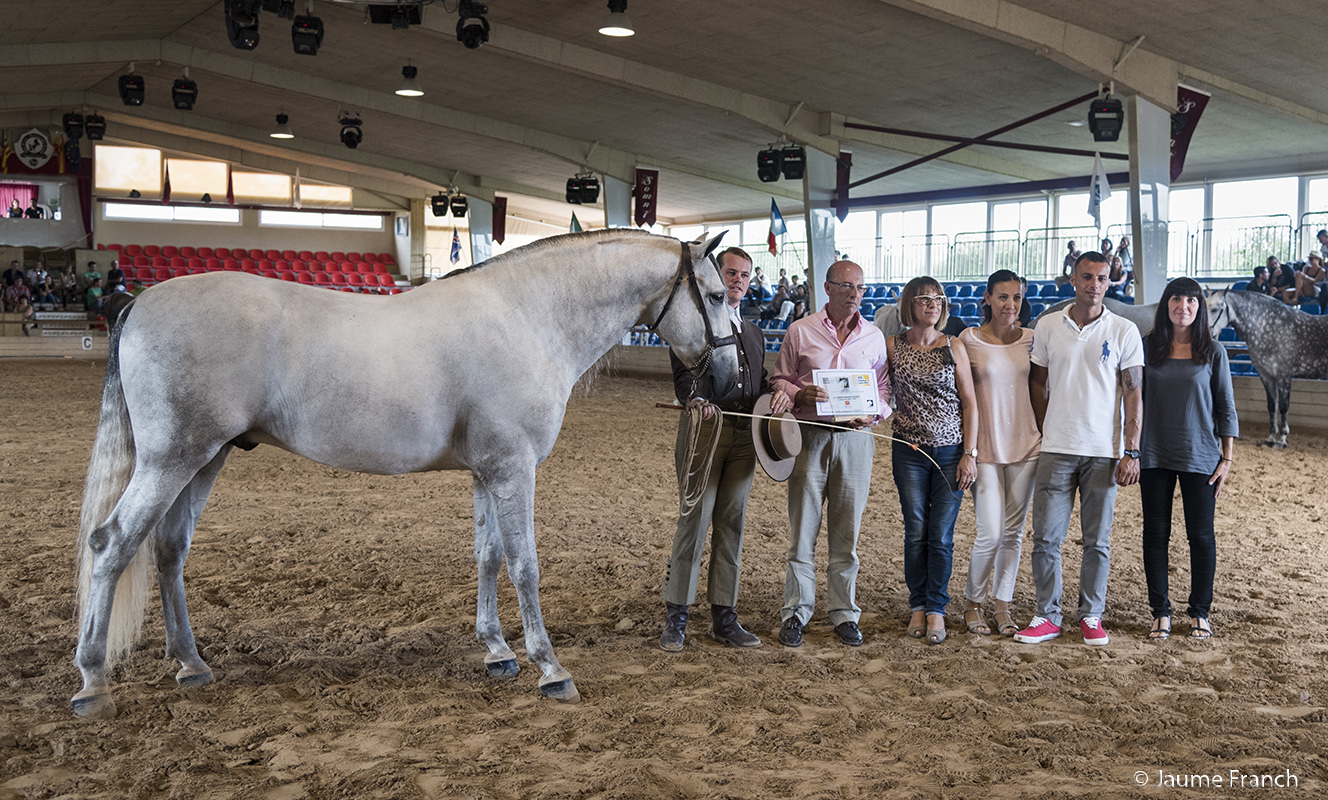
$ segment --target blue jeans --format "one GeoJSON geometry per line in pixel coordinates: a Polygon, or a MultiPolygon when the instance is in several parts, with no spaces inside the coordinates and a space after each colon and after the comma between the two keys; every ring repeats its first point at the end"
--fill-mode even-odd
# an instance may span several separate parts
{"type": "Polygon", "coordinates": [[[955,490],[957,466],[962,454],[960,444],[937,447],[920,446],[921,453],[904,443],[894,442],[892,450],[892,465],[905,525],[904,569],[911,611],[923,610],[929,614],[944,614],[949,601],[948,588],[953,566],[953,532],[963,493],[955,490]],[[941,466],[940,471],[923,453],[929,454],[941,466]]]}

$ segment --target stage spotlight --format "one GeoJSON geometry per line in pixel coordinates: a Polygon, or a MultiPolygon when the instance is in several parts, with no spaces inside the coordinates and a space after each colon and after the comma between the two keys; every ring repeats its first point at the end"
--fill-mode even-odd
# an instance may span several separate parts
{"type": "Polygon", "coordinates": [[[172,89],[172,98],[174,106],[177,110],[193,110],[198,94],[197,83],[185,76],[174,81],[172,89]]]}
{"type": "Polygon", "coordinates": [[[316,55],[324,37],[324,29],[322,20],[318,17],[308,16],[300,16],[295,18],[292,24],[291,31],[294,53],[312,56],[316,55]]]}
{"type": "Polygon", "coordinates": [[[450,209],[453,217],[465,217],[468,209],[468,199],[463,195],[458,193],[453,195],[450,199],[450,209]]]}
{"type": "Polygon", "coordinates": [[[145,98],[145,84],[142,76],[134,74],[120,75],[118,82],[119,95],[126,106],[141,106],[145,98]]]}
{"type": "Polygon", "coordinates": [[[759,180],[763,182],[774,182],[778,180],[780,172],[780,151],[772,148],[757,152],[757,172],[759,180]]]}
{"type": "Polygon", "coordinates": [[[99,141],[103,140],[106,130],[106,123],[103,117],[94,113],[86,116],[84,120],[84,130],[87,136],[90,141],[99,141]]]}
{"type": "Polygon", "coordinates": [[[290,128],[288,115],[284,113],[278,113],[275,118],[277,127],[269,134],[271,138],[278,139],[290,139],[294,138],[293,130],[290,128]]]}
{"type": "Polygon", "coordinates": [[[1088,124],[1095,141],[1118,141],[1123,124],[1123,110],[1121,101],[1105,95],[1091,102],[1088,117],[1088,124]]]}
{"type": "Polygon", "coordinates": [[[257,0],[225,0],[224,6],[225,22],[228,39],[234,48],[244,50],[254,50],[259,42],[258,22],[259,8],[257,0]]]}
{"type": "Polygon", "coordinates": [[[446,216],[449,210],[449,196],[445,193],[441,191],[430,199],[431,208],[433,216],[438,217],[442,217],[446,216]]]}
{"type": "Polygon", "coordinates": [[[636,32],[626,14],[626,0],[608,0],[609,13],[602,23],[598,30],[600,34],[612,37],[630,37],[636,32]]]}
{"type": "Polygon", "coordinates": [[[487,5],[473,0],[459,0],[458,10],[459,18],[456,29],[456,37],[468,49],[475,49],[489,41],[490,25],[484,16],[488,10],[487,5]]]}
{"type": "Polygon", "coordinates": [[[80,114],[76,112],[71,112],[63,115],[62,123],[67,139],[71,141],[77,141],[84,135],[84,117],[80,114]]]}
{"type": "Polygon", "coordinates": [[[363,135],[361,127],[363,123],[360,118],[347,115],[342,115],[337,122],[341,125],[340,138],[343,144],[349,148],[354,149],[362,142],[363,135]]]}
{"type": "Polygon", "coordinates": [[[578,177],[569,178],[566,184],[566,202],[570,204],[581,204],[581,183],[578,177]]]}
{"type": "Polygon", "coordinates": [[[423,95],[424,93],[417,80],[418,69],[410,64],[402,68],[403,80],[395,94],[408,97],[418,97],[423,95]]]}
{"type": "Polygon", "coordinates": [[[803,147],[790,144],[782,148],[779,154],[780,169],[784,178],[788,180],[802,180],[805,171],[806,155],[803,147]]]}

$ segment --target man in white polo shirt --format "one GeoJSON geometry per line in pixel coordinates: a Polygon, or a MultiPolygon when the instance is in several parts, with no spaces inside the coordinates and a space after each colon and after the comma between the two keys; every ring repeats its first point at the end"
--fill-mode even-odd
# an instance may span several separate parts
{"type": "Polygon", "coordinates": [[[1034,542],[1032,569],[1038,605],[1029,626],[1015,635],[1017,641],[1036,644],[1061,635],[1062,551],[1071,516],[1075,491],[1079,492],[1083,547],[1077,612],[1085,645],[1106,645],[1109,639],[1102,625],[1110,563],[1110,538],[1117,486],[1137,483],[1142,406],[1143,348],[1137,326],[1105,308],[1102,301],[1110,284],[1108,255],[1089,251],[1077,257],[1070,280],[1077,294],[1068,308],[1039,320],[1031,356],[1030,389],[1035,416],[1043,437],[1032,510],[1034,542]]]}

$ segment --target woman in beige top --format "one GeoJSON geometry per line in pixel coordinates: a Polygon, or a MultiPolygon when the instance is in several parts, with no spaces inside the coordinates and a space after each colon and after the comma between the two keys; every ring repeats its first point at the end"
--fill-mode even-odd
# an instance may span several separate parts
{"type": "Polygon", "coordinates": [[[983,618],[982,605],[994,594],[994,615],[1000,635],[1011,636],[1019,630],[1008,609],[1020,560],[1023,529],[1033,493],[1041,438],[1034,418],[1028,383],[1033,332],[1020,327],[1018,317],[1024,296],[1019,276],[1008,270],[999,270],[990,276],[984,296],[986,321],[981,327],[965,329],[960,336],[968,352],[981,424],[978,437],[977,479],[973,491],[977,529],[965,592],[965,623],[973,634],[989,635],[992,631],[983,618]]]}

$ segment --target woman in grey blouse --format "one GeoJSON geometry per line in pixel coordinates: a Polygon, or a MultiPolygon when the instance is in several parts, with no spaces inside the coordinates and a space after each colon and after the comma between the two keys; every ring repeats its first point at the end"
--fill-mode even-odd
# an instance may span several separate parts
{"type": "Polygon", "coordinates": [[[1215,505],[1232,463],[1233,441],[1239,434],[1229,366],[1224,348],[1211,337],[1202,286],[1190,278],[1176,278],[1168,284],[1159,303],[1151,333],[1144,337],[1145,360],[1143,393],[1144,405],[1140,461],[1140,480],[1143,520],[1143,557],[1153,624],[1149,639],[1166,639],[1170,635],[1172,609],[1168,594],[1168,552],[1175,487],[1179,483],[1190,550],[1191,586],[1188,607],[1191,638],[1208,639],[1213,635],[1209,620],[1216,561],[1214,526],[1215,505]]]}

